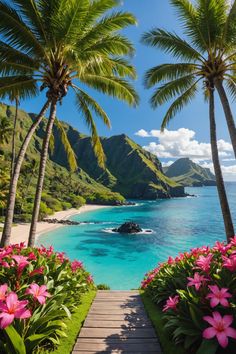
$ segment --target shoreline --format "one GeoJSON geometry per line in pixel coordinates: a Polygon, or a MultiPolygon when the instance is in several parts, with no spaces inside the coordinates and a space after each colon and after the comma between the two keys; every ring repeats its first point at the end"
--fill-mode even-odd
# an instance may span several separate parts
{"type": "MultiPolygon", "coordinates": [[[[76,209],[74,208],[62,211],[57,212],[52,215],[47,218],[51,219],[55,218],[59,220],[65,220],[75,215],[97,210],[110,207],[112,206],[107,205],[88,205],[88,204],[76,209]]],[[[30,223],[21,223],[23,224],[19,224],[16,226],[12,227],[11,240],[11,244],[17,244],[21,242],[26,242],[26,244],[28,240],[28,236],[30,228],[30,223]]],[[[37,227],[36,240],[45,233],[49,232],[62,227],[64,227],[67,225],[59,224],[52,224],[44,222],[38,222],[37,227]]],[[[2,233],[0,231],[0,237],[2,233]]]]}

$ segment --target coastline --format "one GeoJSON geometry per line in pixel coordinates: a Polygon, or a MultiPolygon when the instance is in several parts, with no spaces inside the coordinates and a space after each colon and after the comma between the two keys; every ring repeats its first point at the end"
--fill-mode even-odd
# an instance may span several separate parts
{"type": "MultiPolygon", "coordinates": [[[[85,205],[77,209],[73,208],[68,210],[62,211],[57,212],[52,215],[47,218],[51,219],[55,218],[59,220],[65,220],[75,215],[92,211],[105,208],[111,207],[112,206],[104,205],[85,205]]],[[[11,238],[11,244],[17,244],[21,242],[26,242],[26,244],[28,240],[28,236],[30,228],[30,224],[29,223],[26,223],[22,224],[17,224],[19,225],[13,227],[12,229],[11,238]]],[[[51,224],[44,222],[38,222],[37,225],[37,231],[36,238],[37,238],[43,234],[54,230],[65,226],[66,225],[58,224],[51,224]]],[[[2,233],[0,231],[0,237],[2,233]]]]}

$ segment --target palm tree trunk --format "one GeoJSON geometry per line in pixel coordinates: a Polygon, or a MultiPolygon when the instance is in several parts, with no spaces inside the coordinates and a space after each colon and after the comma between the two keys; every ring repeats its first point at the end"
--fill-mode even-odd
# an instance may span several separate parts
{"type": "Polygon", "coordinates": [[[32,217],[30,230],[28,244],[29,247],[33,247],[35,243],[35,239],[36,233],[37,223],[39,215],[41,198],[42,193],[45,174],[47,158],[48,154],[49,143],[52,131],[56,116],[57,100],[58,99],[53,99],[51,103],[50,114],[46,130],[46,134],[44,138],[41,155],[38,180],[36,188],[36,192],[32,217]]]}
{"type": "Polygon", "coordinates": [[[235,123],[232,112],[230,106],[229,101],[224,88],[222,81],[217,81],[215,84],[222,104],[226,119],[230,136],[233,147],[234,153],[236,158],[236,128],[235,123]]]}
{"type": "Polygon", "coordinates": [[[18,111],[19,101],[17,96],[15,99],[15,113],[13,129],[12,140],[12,150],[11,167],[11,178],[12,178],[14,171],[15,161],[16,155],[15,146],[16,128],[16,126],[18,118],[18,111]]]}
{"type": "Polygon", "coordinates": [[[210,134],[212,154],[212,159],[214,167],[217,187],[224,223],[226,233],[227,241],[230,242],[230,238],[234,236],[234,229],[232,219],[228,202],[222,174],[219,157],[217,143],[216,127],[215,116],[214,90],[213,88],[209,90],[210,92],[209,107],[210,129],[210,134]]]}
{"type": "Polygon", "coordinates": [[[25,154],[32,137],[36,129],[39,125],[49,106],[50,102],[49,99],[43,107],[36,119],[31,126],[27,134],[21,147],[15,164],[14,173],[11,179],[8,197],[7,209],[6,214],[3,232],[1,240],[0,247],[4,247],[10,243],[10,239],[14,213],[16,194],[17,187],[18,181],[20,174],[21,167],[24,160],[25,154]]]}

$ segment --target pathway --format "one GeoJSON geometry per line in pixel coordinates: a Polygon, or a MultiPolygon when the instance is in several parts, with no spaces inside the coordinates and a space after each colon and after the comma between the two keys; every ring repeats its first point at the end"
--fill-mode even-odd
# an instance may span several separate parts
{"type": "Polygon", "coordinates": [[[110,353],[119,354],[162,354],[159,343],[152,325],[148,318],[138,291],[98,291],[95,299],[92,305],[76,343],[72,354],[112,354],[110,353]]]}

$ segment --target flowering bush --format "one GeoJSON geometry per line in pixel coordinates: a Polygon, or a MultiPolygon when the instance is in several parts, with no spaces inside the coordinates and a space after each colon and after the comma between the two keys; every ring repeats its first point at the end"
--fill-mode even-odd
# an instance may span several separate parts
{"type": "Polygon", "coordinates": [[[159,264],[157,268],[147,274],[142,283],[142,288],[146,290],[156,304],[162,308],[165,328],[176,344],[180,343],[184,346],[188,353],[206,354],[225,353],[235,353],[236,338],[236,238],[235,236],[229,244],[217,242],[213,248],[205,247],[192,249],[191,252],[181,254],[174,259],[171,256],[166,263],[159,264]]]}
{"type": "Polygon", "coordinates": [[[64,253],[54,252],[52,247],[46,249],[45,247],[35,248],[26,248],[23,244],[10,246],[0,249],[0,353],[16,353],[20,354],[33,353],[37,351],[40,346],[46,348],[58,344],[60,337],[65,336],[65,324],[63,320],[71,315],[71,313],[80,302],[81,294],[93,288],[94,287],[91,275],[84,270],[82,263],[77,261],[71,262],[66,258],[64,253]]]}

